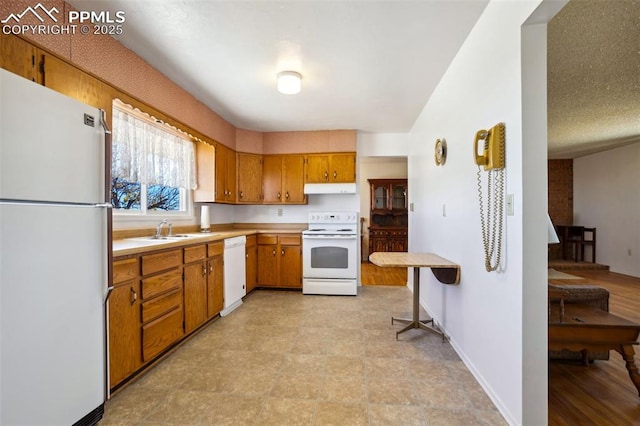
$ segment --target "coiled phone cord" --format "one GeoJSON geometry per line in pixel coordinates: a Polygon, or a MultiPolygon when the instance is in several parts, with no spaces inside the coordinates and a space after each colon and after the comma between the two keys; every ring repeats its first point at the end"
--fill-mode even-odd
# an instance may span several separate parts
{"type": "Polygon", "coordinates": [[[504,176],[505,172],[504,168],[488,171],[487,188],[486,219],[485,216],[482,192],[481,168],[479,165],[477,173],[477,188],[479,196],[480,217],[485,259],[485,269],[489,272],[497,270],[500,264],[501,256],[503,226],[504,196],[504,176]],[[492,203],[492,194],[495,195],[492,203]],[[495,183],[493,178],[495,175],[495,183]]]}

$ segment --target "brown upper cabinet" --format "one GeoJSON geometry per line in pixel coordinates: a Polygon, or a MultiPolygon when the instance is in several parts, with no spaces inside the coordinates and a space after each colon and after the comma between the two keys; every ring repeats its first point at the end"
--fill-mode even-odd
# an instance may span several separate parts
{"type": "Polygon", "coordinates": [[[40,61],[43,54],[39,49],[27,42],[15,36],[7,35],[3,33],[0,36],[0,67],[37,83],[42,84],[42,74],[40,71],[40,61]]]}
{"type": "Polygon", "coordinates": [[[215,185],[216,189],[215,198],[215,202],[226,203],[235,203],[236,199],[236,152],[221,144],[217,144],[216,148],[215,163],[215,185]]]}
{"type": "Polygon", "coordinates": [[[237,167],[238,185],[237,202],[240,204],[259,204],[262,200],[262,170],[263,164],[262,155],[256,154],[243,153],[237,152],[237,167]]]}
{"type": "Polygon", "coordinates": [[[112,89],[106,84],[62,60],[39,49],[18,37],[2,34],[0,39],[1,41],[0,50],[2,54],[0,58],[0,67],[84,103],[105,111],[107,115],[107,120],[110,124],[112,101],[112,89]]]}
{"type": "Polygon", "coordinates": [[[355,182],[356,178],[356,153],[336,153],[334,154],[308,154],[306,157],[306,183],[346,183],[355,182]]]}
{"type": "Polygon", "coordinates": [[[212,145],[202,142],[196,142],[197,179],[198,186],[194,191],[194,202],[211,202],[215,200],[215,177],[214,173],[215,167],[215,149],[212,145]]]}
{"type": "Polygon", "coordinates": [[[306,204],[307,199],[303,192],[304,186],[304,156],[300,154],[288,154],[284,155],[263,155],[263,204],[278,204],[282,203],[295,204],[306,204]]]}
{"type": "Polygon", "coordinates": [[[235,203],[236,199],[236,152],[221,144],[217,144],[215,148],[211,145],[199,141],[196,145],[196,154],[198,187],[194,192],[194,202],[201,202],[235,203]]]}

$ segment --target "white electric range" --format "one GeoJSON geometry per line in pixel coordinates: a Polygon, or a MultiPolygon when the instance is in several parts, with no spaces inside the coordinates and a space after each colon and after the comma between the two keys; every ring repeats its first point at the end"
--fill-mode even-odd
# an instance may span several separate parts
{"type": "Polygon", "coordinates": [[[302,232],[303,258],[303,294],[346,295],[357,295],[359,268],[359,252],[360,248],[358,227],[359,221],[357,212],[315,212],[309,214],[308,229],[302,232]]]}

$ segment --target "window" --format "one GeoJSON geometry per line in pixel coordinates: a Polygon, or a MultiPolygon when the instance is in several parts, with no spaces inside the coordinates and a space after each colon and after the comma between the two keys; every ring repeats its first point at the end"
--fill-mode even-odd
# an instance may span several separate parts
{"type": "Polygon", "coordinates": [[[159,212],[163,215],[189,213],[190,191],[196,188],[195,157],[194,144],[187,135],[136,110],[115,100],[113,112],[112,155],[112,179],[111,202],[116,212],[140,215],[152,215],[159,212]]]}

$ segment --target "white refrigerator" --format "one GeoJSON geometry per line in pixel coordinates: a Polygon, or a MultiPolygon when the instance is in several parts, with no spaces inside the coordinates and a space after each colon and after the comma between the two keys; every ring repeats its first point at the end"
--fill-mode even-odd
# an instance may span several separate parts
{"type": "Polygon", "coordinates": [[[8,72],[0,68],[0,425],[94,425],[102,418],[107,389],[106,369],[105,304],[109,292],[110,226],[111,215],[108,205],[107,179],[110,144],[102,125],[101,111],[8,72]]]}

